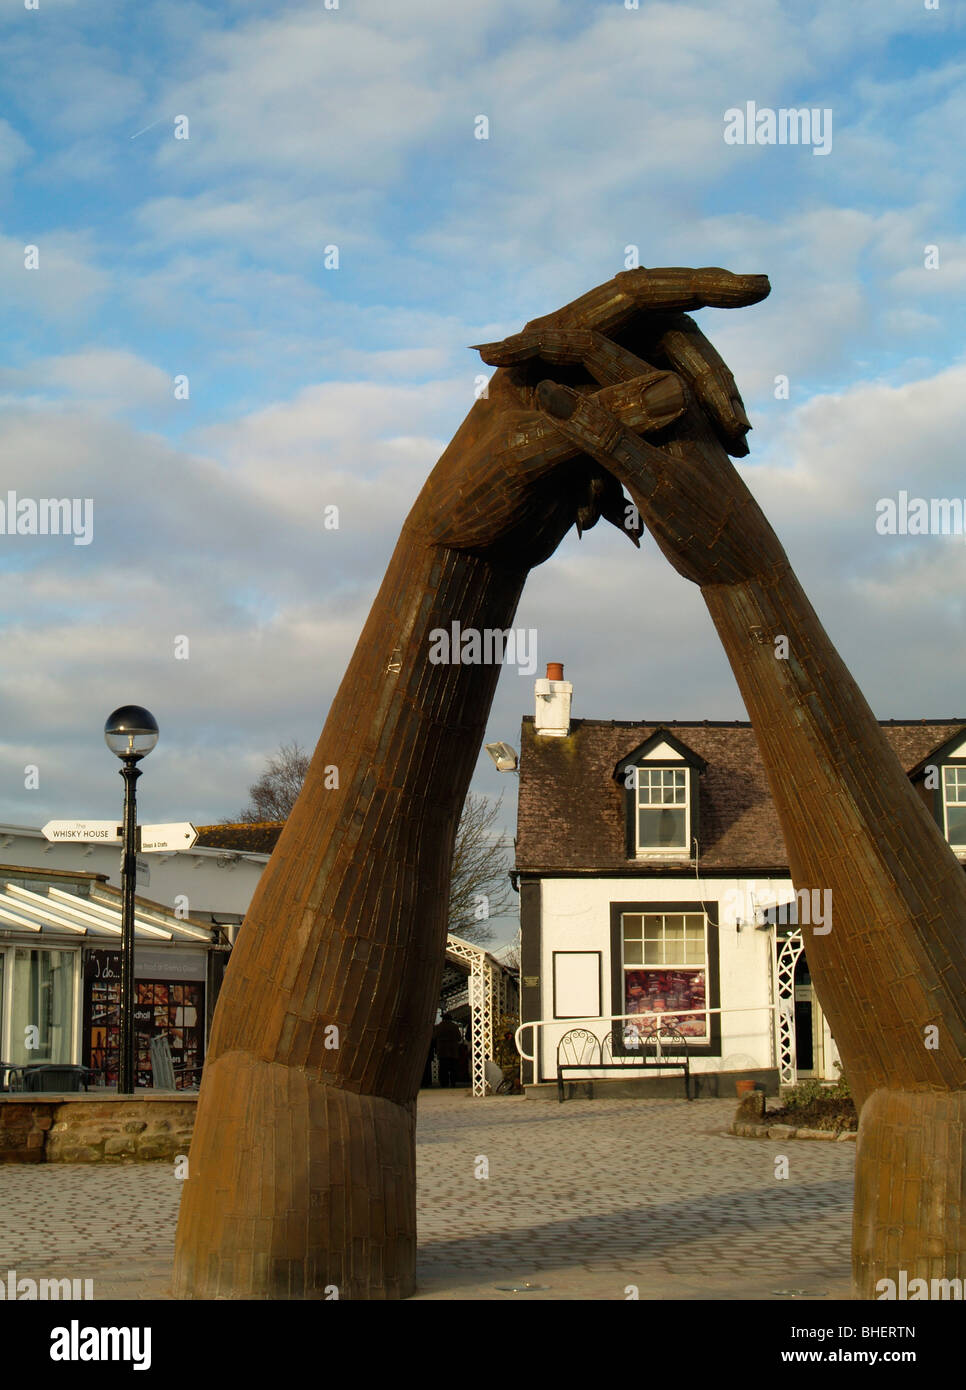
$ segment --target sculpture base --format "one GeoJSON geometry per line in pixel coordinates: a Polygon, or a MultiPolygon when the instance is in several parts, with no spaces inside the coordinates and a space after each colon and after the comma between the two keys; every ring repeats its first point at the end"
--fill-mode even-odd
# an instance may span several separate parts
{"type": "Polygon", "coordinates": [[[303,1071],[230,1052],[207,1064],[177,1228],[173,1294],[183,1299],[401,1299],[415,1293],[416,1229],[415,1190],[415,1101],[406,1107],[379,1097],[346,1092],[309,1078],[303,1071]]]}
{"type": "Polygon", "coordinates": [[[873,1092],[862,1106],[857,1141],[853,1238],[853,1275],[855,1296],[860,1299],[944,1297],[939,1281],[957,1279],[966,1282],[966,1094],[961,1091],[893,1091],[882,1089],[873,1092]]]}

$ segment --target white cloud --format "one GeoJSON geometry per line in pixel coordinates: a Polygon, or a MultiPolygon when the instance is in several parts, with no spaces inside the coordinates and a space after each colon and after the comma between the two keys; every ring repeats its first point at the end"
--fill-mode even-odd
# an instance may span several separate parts
{"type": "Polygon", "coordinates": [[[163,106],[190,117],[190,140],[166,143],[158,152],[162,166],[188,166],[195,179],[215,170],[220,178],[241,171],[283,171],[314,183],[320,175],[357,179],[363,169],[365,181],[378,184],[400,173],[402,152],[412,139],[429,129],[439,109],[439,98],[426,80],[426,39],[418,33],[388,35],[354,21],[353,16],[313,7],[199,36],[191,65],[197,73],[170,89],[163,106]]]}
{"type": "Polygon", "coordinates": [[[0,177],[6,177],[31,154],[30,146],[14,127],[6,119],[0,119],[0,177]]]}
{"type": "Polygon", "coordinates": [[[129,351],[88,347],[73,353],[33,360],[26,368],[0,369],[0,386],[30,395],[34,405],[46,397],[73,399],[109,412],[145,409],[151,412],[174,406],[174,385],[172,376],[129,351]]]}
{"type": "Polygon", "coordinates": [[[80,233],[34,229],[27,225],[23,230],[22,239],[9,235],[0,237],[0,267],[7,304],[50,319],[70,320],[78,317],[104,296],[110,286],[110,277],[95,265],[90,236],[80,233]],[[37,247],[37,269],[27,269],[27,246],[37,247]]]}
{"type": "Polygon", "coordinates": [[[966,545],[962,538],[882,536],[875,529],[877,501],[906,490],[911,497],[966,497],[961,464],[961,443],[966,425],[966,366],[959,365],[928,378],[896,385],[863,382],[839,394],[812,398],[766,440],[766,459],[742,470],[782,540],[806,588],[874,708],[884,717],[952,715],[966,706],[966,656],[952,638],[966,616],[966,545]]]}
{"type": "Polygon", "coordinates": [[[450,417],[454,427],[473,401],[469,384],[434,381],[418,387],[365,382],[328,383],[303,389],[294,399],[251,414],[233,424],[216,425],[200,431],[198,444],[222,459],[234,482],[288,525],[307,526],[309,517],[317,518],[319,543],[341,548],[342,564],[354,569],[352,554],[361,534],[387,536],[400,525],[447,440],[426,434],[426,425],[450,417]],[[340,506],[340,534],[326,533],[321,526],[325,506],[332,504],[340,506]]]}

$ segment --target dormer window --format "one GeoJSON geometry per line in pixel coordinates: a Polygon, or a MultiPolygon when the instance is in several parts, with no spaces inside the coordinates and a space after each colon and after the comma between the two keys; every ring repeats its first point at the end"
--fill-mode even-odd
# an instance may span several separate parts
{"type": "Polygon", "coordinates": [[[943,769],[944,831],[951,848],[966,850],[966,765],[946,765],[943,769]]]}
{"type": "Polygon", "coordinates": [[[637,851],[642,852],[657,850],[689,850],[688,823],[688,770],[683,767],[657,767],[646,765],[637,768],[637,851]]]}
{"type": "Polygon", "coordinates": [[[706,762],[666,729],[658,729],[641,745],[629,753],[617,765],[613,775],[625,788],[627,857],[631,859],[689,859],[697,835],[698,781],[706,766],[706,762]]]}
{"type": "Polygon", "coordinates": [[[931,750],[908,774],[912,782],[930,810],[936,822],[953,851],[961,858],[966,857],[966,744],[964,727],[960,724],[945,742],[931,750]]]}

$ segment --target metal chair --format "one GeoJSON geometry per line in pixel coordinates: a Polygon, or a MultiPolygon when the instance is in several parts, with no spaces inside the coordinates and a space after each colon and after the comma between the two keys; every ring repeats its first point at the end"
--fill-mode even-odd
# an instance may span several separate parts
{"type": "MultiPolygon", "coordinates": [[[[558,1100],[562,1103],[564,1099],[565,1072],[575,1070],[601,1070],[601,1043],[596,1034],[585,1028],[576,1027],[569,1030],[560,1040],[557,1047],[557,1070],[558,1100]]],[[[589,1094],[593,1096],[592,1082],[588,1082],[589,1094]]]]}
{"type": "MultiPolygon", "coordinates": [[[[174,1068],[169,1039],[165,1033],[159,1033],[150,1039],[150,1050],[153,1085],[155,1089],[176,1090],[176,1076],[192,1073],[200,1076],[203,1070],[202,1066],[174,1068]]],[[[196,1082],[191,1086],[182,1089],[197,1089],[198,1083],[196,1082]]]]}
{"type": "Polygon", "coordinates": [[[24,1069],[23,1064],[12,1064],[0,1060],[0,1093],[18,1090],[19,1075],[24,1069]]]}
{"type": "Polygon", "coordinates": [[[22,1069],[19,1089],[26,1092],[73,1092],[85,1090],[89,1072],[87,1067],[81,1065],[48,1063],[31,1065],[22,1069]]]}
{"type": "Polygon", "coordinates": [[[27,1089],[26,1080],[27,1074],[49,1064],[50,1063],[22,1063],[18,1064],[0,1063],[0,1069],[5,1069],[5,1085],[1,1088],[11,1093],[20,1093],[27,1089]]]}
{"type": "Polygon", "coordinates": [[[691,1101],[689,1044],[687,1038],[673,1025],[660,1023],[639,1034],[639,1043],[630,1051],[615,1051],[614,1039],[610,1033],[604,1038],[603,1061],[606,1066],[625,1066],[643,1069],[680,1070],[683,1074],[686,1098],[691,1101]]]}

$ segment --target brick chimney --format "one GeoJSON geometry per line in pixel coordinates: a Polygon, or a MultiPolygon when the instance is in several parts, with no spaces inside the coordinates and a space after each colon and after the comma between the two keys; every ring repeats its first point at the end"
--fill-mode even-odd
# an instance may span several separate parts
{"type": "Polygon", "coordinates": [[[563,667],[561,663],[550,662],[547,666],[546,678],[539,678],[535,683],[535,727],[538,735],[561,737],[569,736],[570,729],[570,716],[573,685],[563,679],[563,667]]]}

